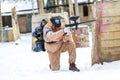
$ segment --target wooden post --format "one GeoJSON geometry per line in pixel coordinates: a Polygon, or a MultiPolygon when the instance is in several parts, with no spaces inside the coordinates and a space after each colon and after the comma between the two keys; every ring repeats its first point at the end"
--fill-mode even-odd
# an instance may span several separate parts
{"type": "MultiPolygon", "coordinates": [[[[67,1],[69,5],[69,14],[70,18],[72,16],[74,16],[74,12],[72,0],[67,0],[67,1]]],[[[75,41],[76,39],[75,32],[73,32],[72,35],[73,40],[75,41]]],[[[72,23],[72,22],[71,21],[71,23],[72,23]]]]}
{"type": "Polygon", "coordinates": [[[32,0],[32,7],[33,15],[35,15],[34,10],[34,1],[32,0]]]}
{"type": "MultiPolygon", "coordinates": [[[[74,0],[75,2],[75,14],[76,16],[80,16],[79,11],[78,0],[74,0]]],[[[80,18],[76,21],[80,22],[80,18]]]]}
{"type": "Polygon", "coordinates": [[[20,34],[18,22],[16,12],[16,8],[14,8],[16,7],[12,8],[12,24],[13,30],[14,40],[16,40],[20,38],[20,34]]]}
{"type": "Polygon", "coordinates": [[[45,13],[44,10],[44,2],[43,1],[45,0],[37,0],[38,2],[38,14],[42,14],[45,13]]]}
{"type": "Polygon", "coordinates": [[[1,10],[1,0],[0,2],[0,43],[2,40],[2,21],[1,10]]]}
{"type": "Polygon", "coordinates": [[[67,0],[67,1],[69,5],[69,16],[74,16],[74,12],[72,0],[67,0]]]}
{"type": "MultiPolygon", "coordinates": [[[[60,8],[61,11],[59,12],[64,12],[64,7],[62,6],[60,8]]],[[[59,5],[61,5],[63,4],[63,0],[60,0],[59,3],[59,5]]]]}
{"type": "MultiPolygon", "coordinates": [[[[96,19],[97,21],[96,21],[96,25],[92,27],[92,36],[93,36],[93,39],[92,39],[93,41],[92,41],[93,43],[92,43],[93,45],[92,46],[93,48],[92,48],[92,66],[93,64],[96,64],[96,63],[99,64],[99,63],[103,64],[100,58],[100,54],[101,52],[100,52],[101,42],[100,42],[100,27],[101,27],[101,20],[103,20],[101,19],[102,18],[102,15],[101,14],[102,14],[102,11],[101,8],[100,9],[97,9],[96,13],[97,19],[96,19]]],[[[97,6],[101,4],[97,4],[97,6]]],[[[101,6],[100,6],[101,7],[101,6]]]]}

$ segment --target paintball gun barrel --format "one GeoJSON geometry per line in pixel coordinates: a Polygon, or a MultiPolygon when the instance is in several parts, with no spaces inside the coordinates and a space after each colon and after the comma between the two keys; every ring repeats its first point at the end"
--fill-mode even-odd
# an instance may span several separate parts
{"type": "Polygon", "coordinates": [[[80,16],[73,16],[69,18],[72,22],[73,21],[75,22],[72,24],[66,24],[65,27],[74,27],[75,26],[76,31],[78,29],[78,25],[81,24],[88,23],[96,21],[97,20],[91,20],[78,23],[77,20],[79,17],[80,16]]]}

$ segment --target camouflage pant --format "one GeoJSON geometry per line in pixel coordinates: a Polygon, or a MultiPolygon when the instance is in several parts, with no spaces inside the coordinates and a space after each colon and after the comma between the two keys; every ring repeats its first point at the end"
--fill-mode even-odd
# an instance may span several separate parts
{"type": "Polygon", "coordinates": [[[69,55],[69,61],[68,61],[70,65],[70,63],[74,63],[76,59],[76,50],[75,43],[70,41],[66,42],[64,42],[60,48],[59,50],[54,53],[52,53],[48,52],[49,59],[51,67],[51,68],[54,72],[54,70],[59,70],[60,68],[60,54],[63,52],[68,51],[69,55]]]}

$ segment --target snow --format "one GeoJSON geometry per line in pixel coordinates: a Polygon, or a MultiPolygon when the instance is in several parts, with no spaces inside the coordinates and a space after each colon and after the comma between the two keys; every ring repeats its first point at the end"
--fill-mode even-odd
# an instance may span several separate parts
{"type": "Polygon", "coordinates": [[[69,66],[68,61],[68,56],[67,52],[61,54],[61,64],[60,62],[61,67],[59,71],[52,71],[50,70],[48,65],[49,65],[48,55],[47,52],[33,52],[31,49],[31,33],[26,33],[28,34],[21,34],[21,38],[18,40],[14,42],[0,42],[0,80],[120,80],[119,73],[120,75],[120,61],[116,61],[108,63],[104,62],[104,65],[96,64],[93,66],[91,66],[91,47],[83,48],[78,48],[76,49],[77,53],[77,57],[76,61],[77,67],[82,71],[78,72],[73,72],[68,70],[69,66]]]}
{"type": "MultiPolygon", "coordinates": [[[[108,63],[104,62],[104,65],[96,64],[93,66],[91,66],[91,46],[86,48],[78,48],[76,49],[77,53],[77,57],[76,62],[77,66],[80,70],[80,72],[73,72],[68,70],[69,66],[68,61],[68,54],[66,53],[61,54],[61,64],[60,62],[61,67],[59,71],[51,71],[49,68],[49,61],[47,52],[39,52],[37,53],[32,51],[31,46],[31,33],[27,33],[29,34],[21,34],[21,38],[18,40],[14,42],[0,42],[0,80],[120,80],[119,73],[120,75],[120,61],[116,61],[108,63]]],[[[2,3],[2,11],[5,12],[8,10],[12,10],[10,8],[12,7],[11,4],[10,4],[5,1],[8,4],[6,5],[2,3]],[[10,7],[7,7],[8,6],[10,7]]],[[[27,6],[31,3],[27,3],[26,4],[26,7],[32,8],[29,6],[31,5],[27,6]]],[[[20,6],[19,10],[23,8],[24,7],[21,7],[20,6]]],[[[20,2],[23,3],[20,5],[25,4],[25,3],[20,2]]],[[[15,5],[18,6],[18,5],[19,4],[15,5]]],[[[92,46],[91,42],[90,43],[92,46]]]]}

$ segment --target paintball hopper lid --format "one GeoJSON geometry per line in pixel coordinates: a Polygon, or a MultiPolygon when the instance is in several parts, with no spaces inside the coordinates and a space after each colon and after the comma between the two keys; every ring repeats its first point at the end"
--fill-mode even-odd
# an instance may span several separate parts
{"type": "Polygon", "coordinates": [[[78,16],[73,16],[69,18],[70,20],[75,21],[80,17],[78,16]]]}

